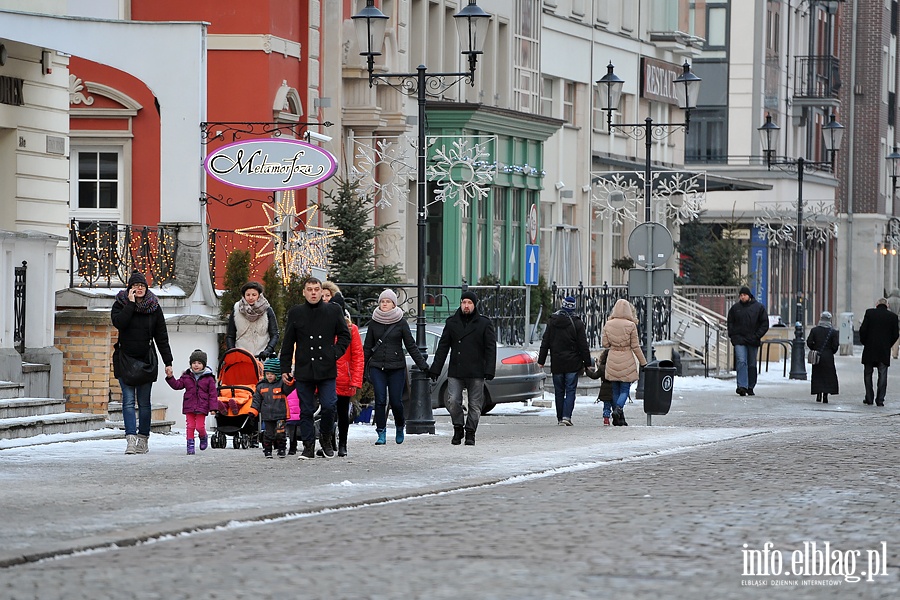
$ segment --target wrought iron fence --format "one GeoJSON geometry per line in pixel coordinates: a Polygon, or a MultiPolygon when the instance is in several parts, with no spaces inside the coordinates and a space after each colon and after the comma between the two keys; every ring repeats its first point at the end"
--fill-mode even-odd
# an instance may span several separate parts
{"type": "MultiPolygon", "coordinates": [[[[644,328],[646,307],[644,297],[628,297],[628,285],[610,286],[605,283],[601,286],[559,286],[553,281],[551,288],[554,310],[558,309],[566,295],[576,298],[576,312],[581,315],[585,323],[589,348],[599,348],[603,328],[616,301],[621,298],[628,299],[635,308],[638,324],[639,340],[645,340],[644,328]]],[[[654,341],[671,339],[671,298],[655,297],[652,308],[653,312],[653,328],[652,337],[654,341]]]]}
{"type": "Polygon", "coordinates": [[[251,254],[250,272],[258,272],[265,256],[270,256],[270,253],[263,255],[263,248],[268,242],[259,238],[237,233],[233,230],[210,228],[208,232],[209,269],[212,281],[218,284],[222,283],[216,279],[224,277],[228,257],[234,250],[249,250],[251,254]]]}
{"type": "Polygon", "coordinates": [[[22,267],[15,267],[14,272],[14,348],[21,354],[25,352],[26,318],[26,294],[27,272],[27,261],[22,261],[22,267]]]}
{"type": "MultiPolygon", "coordinates": [[[[474,291],[479,298],[478,308],[480,313],[493,321],[499,342],[509,345],[522,345],[525,338],[525,286],[469,286],[464,283],[457,286],[433,285],[426,286],[424,300],[426,320],[431,323],[441,323],[459,308],[459,295],[465,290],[474,291]]],[[[398,298],[398,304],[410,318],[416,317],[418,304],[416,284],[366,284],[337,282],[340,287],[352,319],[359,326],[367,325],[378,303],[378,296],[386,288],[394,289],[398,298]]]]}
{"type": "Polygon", "coordinates": [[[112,222],[76,220],[72,219],[70,223],[70,271],[69,287],[119,287],[125,285],[131,273],[136,270],[145,274],[152,285],[160,285],[175,280],[175,259],[177,251],[177,228],[170,226],[137,226],[112,222]]]}

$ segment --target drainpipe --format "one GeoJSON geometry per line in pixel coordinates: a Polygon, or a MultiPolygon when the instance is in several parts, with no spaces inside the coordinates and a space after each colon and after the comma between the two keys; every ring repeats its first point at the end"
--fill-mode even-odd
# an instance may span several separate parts
{"type": "Polygon", "coordinates": [[[850,89],[850,95],[847,136],[850,142],[847,157],[847,237],[847,253],[845,267],[846,276],[845,291],[845,301],[844,312],[852,312],[852,289],[853,275],[852,271],[853,259],[853,200],[854,170],[855,136],[856,72],[857,52],[858,10],[859,0],[853,0],[853,8],[851,40],[850,89]]]}

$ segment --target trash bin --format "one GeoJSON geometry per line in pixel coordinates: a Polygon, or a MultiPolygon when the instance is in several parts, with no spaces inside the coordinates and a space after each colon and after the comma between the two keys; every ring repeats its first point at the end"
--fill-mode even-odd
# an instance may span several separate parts
{"type": "Polygon", "coordinates": [[[676,370],[674,362],[667,360],[649,362],[644,368],[644,412],[648,415],[665,415],[670,411],[674,381],[676,370]]]}

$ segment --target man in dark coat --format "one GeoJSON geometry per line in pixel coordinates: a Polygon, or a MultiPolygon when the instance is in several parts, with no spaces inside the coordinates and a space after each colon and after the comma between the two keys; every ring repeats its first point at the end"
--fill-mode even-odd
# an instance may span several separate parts
{"type": "Polygon", "coordinates": [[[730,309],[727,316],[727,325],[728,335],[734,348],[735,364],[737,375],[737,394],[741,396],[748,395],[753,396],[757,378],[756,360],[762,337],[768,330],[768,317],[765,307],[757,301],[748,286],[742,286],[739,291],[739,300],[730,309]]]}
{"type": "Polygon", "coordinates": [[[288,386],[292,383],[290,374],[292,364],[297,393],[300,400],[300,437],[304,446],[300,459],[311,459],[315,458],[315,433],[314,415],[317,392],[321,408],[320,419],[320,441],[323,453],[327,458],[334,457],[332,435],[337,397],[336,393],[337,361],[349,347],[351,336],[342,310],[338,305],[322,301],[322,288],[319,280],[311,276],[305,283],[303,292],[306,302],[293,307],[288,313],[280,357],[280,362],[283,382],[288,386]]]}
{"type": "Polygon", "coordinates": [[[578,379],[581,369],[592,367],[592,360],[586,338],[585,325],[578,315],[574,314],[576,303],[574,296],[567,296],[562,303],[562,308],[550,317],[543,337],[538,359],[539,366],[543,368],[548,352],[551,356],[551,373],[554,386],[556,411],[559,425],[571,426],[578,379]]]}
{"type": "Polygon", "coordinates": [[[429,373],[433,381],[440,375],[445,359],[450,355],[448,374],[448,408],[454,428],[453,445],[459,445],[465,434],[465,445],[475,445],[475,437],[484,397],[484,381],[493,379],[496,368],[496,337],[492,321],[477,312],[477,296],[466,289],[461,296],[460,308],[447,319],[429,373]],[[468,393],[468,414],[464,416],[462,404],[462,392],[465,387],[468,393]]]}
{"type": "Polygon", "coordinates": [[[864,404],[869,405],[876,404],[880,407],[884,405],[887,383],[887,372],[891,358],[891,348],[900,335],[900,324],[896,315],[888,310],[887,299],[881,297],[877,302],[875,308],[867,309],[859,331],[860,340],[864,348],[861,361],[864,366],[865,397],[864,404]],[[873,391],[872,376],[876,367],[878,372],[877,385],[877,391],[873,391]]]}

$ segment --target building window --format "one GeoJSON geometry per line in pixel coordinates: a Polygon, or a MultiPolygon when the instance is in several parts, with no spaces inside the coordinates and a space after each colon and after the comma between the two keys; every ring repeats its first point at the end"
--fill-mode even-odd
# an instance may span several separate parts
{"type": "Polygon", "coordinates": [[[507,270],[504,267],[504,260],[508,253],[504,250],[507,243],[506,236],[506,227],[508,196],[508,189],[500,187],[493,187],[492,241],[492,271],[501,283],[506,281],[507,270]]]}
{"type": "Polygon", "coordinates": [[[540,113],[542,116],[551,117],[553,116],[553,88],[554,80],[549,77],[542,77],[541,94],[541,109],[540,113]]]}
{"type": "Polygon", "coordinates": [[[490,253],[486,250],[489,248],[488,225],[488,214],[489,204],[486,199],[477,199],[476,244],[476,251],[477,255],[473,265],[475,268],[473,275],[476,281],[490,272],[489,262],[490,260],[490,253]]]}
{"type": "Polygon", "coordinates": [[[521,189],[513,189],[512,192],[510,227],[511,227],[510,238],[509,260],[507,273],[509,279],[516,279],[521,281],[521,254],[523,250],[523,246],[524,236],[522,219],[524,199],[524,191],[521,189]]]}
{"type": "Polygon", "coordinates": [[[79,210],[84,209],[118,209],[119,180],[119,155],[114,152],[88,152],[78,151],[77,156],[77,206],[79,210]]]}
{"type": "Polygon", "coordinates": [[[685,161],[697,163],[727,163],[727,109],[723,108],[697,109],[691,112],[691,135],[685,137],[685,161]]]}
{"type": "Polygon", "coordinates": [[[572,125],[576,125],[575,117],[576,113],[575,108],[576,83],[567,81],[564,86],[563,111],[563,118],[565,122],[572,125]]]}
{"type": "Polygon", "coordinates": [[[517,0],[517,8],[515,28],[515,53],[514,80],[516,109],[525,112],[533,112],[538,109],[537,103],[539,98],[540,68],[540,11],[539,0],[517,0]]]}

